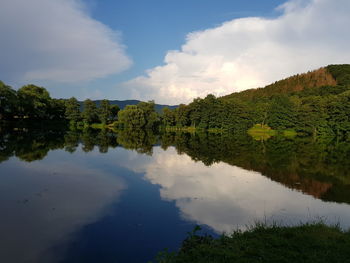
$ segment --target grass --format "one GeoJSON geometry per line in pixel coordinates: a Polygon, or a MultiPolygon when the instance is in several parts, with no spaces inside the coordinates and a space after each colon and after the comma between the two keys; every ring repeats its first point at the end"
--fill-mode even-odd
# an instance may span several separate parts
{"type": "Polygon", "coordinates": [[[248,130],[248,134],[252,136],[255,140],[266,140],[272,137],[273,136],[277,135],[277,131],[274,130],[269,127],[269,126],[261,124],[255,124],[253,127],[248,130]]]}
{"type": "Polygon", "coordinates": [[[346,232],[342,230],[337,226],[328,226],[322,223],[313,223],[290,227],[273,225],[269,226],[258,224],[245,232],[237,231],[230,235],[224,235],[216,239],[207,235],[196,235],[197,227],[183,242],[179,251],[175,252],[170,252],[166,251],[159,253],[156,262],[163,263],[175,263],[180,262],[197,263],[223,263],[227,262],[238,263],[279,262],[283,263],[296,262],[312,263],[335,262],[350,262],[350,232],[346,232]]]}
{"type": "Polygon", "coordinates": [[[216,134],[220,133],[224,133],[224,129],[218,128],[209,128],[208,131],[210,133],[216,133],[216,134]]]}
{"type": "Polygon", "coordinates": [[[248,130],[248,134],[254,138],[256,140],[266,140],[272,137],[272,136],[281,135],[282,135],[288,138],[293,138],[298,135],[296,131],[292,129],[288,129],[279,131],[274,130],[270,127],[267,125],[259,124],[255,124],[253,127],[248,130]]]}
{"type": "Polygon", "coordinates": [[[296,135],[297,137],[297,132],[295,130],[289,129],[288,130],[284,130],[283,133],[283,134],[285,137],[294,138],[296,135]]]}
{"type": "Polygon", "coordinates": [[[187,132],[192,133],[196,132],[197,128],[192,126],[188,127],[184,127],[168,126],[166,128],[165,126],[165,131],[170,132],[178,132],[176,131],[187,132]]]}
{"type": "Polygon", "coordinates": [[[101,123],[92,123],[90,126],[91,128],[96,129],[106,129],[104,128],[109,127],[105,124],[101,123]]]}

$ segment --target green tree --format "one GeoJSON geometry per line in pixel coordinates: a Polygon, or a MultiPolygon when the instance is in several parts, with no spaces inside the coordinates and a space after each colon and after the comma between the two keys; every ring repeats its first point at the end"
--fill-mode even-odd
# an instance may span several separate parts
{"type": "Polygon", "coordinates": [[[87,98],[84,102],[84,110],[82,115],[83,115],[84,122],[88,124],[91,124],[99,121],[98,117],[98,113],[96,105],[92,100],[88,99],[87,98]]]}
{"type": "Polygon", "coordinates": [[[294,128],[295,126],[296,121],[295,110],[293,103],[290,101],[288,97],[284,95],[279,95],[281,96],[275,96],[273,99],[268,111],[268,116],[267,121],[268,125],[274,129],[281,129],[281,130],[289,128],[294,128]]]}
{"type": "Polygon", "coordinates": [[[50,119],[61,120],[65,119],[65,110],[66,112],[65,100],[61,99],[51,99],[50,102],[48,109],[48,115],[50,119]]]}
{"type": "Polygon", "coordinates": [[[164,107],[162,110],[162,122],[164,126],[168,126],[169,127],[175,126],[175,115],[174,111],[173,111],[167,107],[164,107]]]}
{"type": "Polygon", "coordinates": [[[110,104],[108,100],[102,100],[98,112],[99,110],[99,115],[100,121],[104,124],[106,124],[110,118],[111,116],[111,108],[110,104]]]}
{"type": "Polygon", "coordinates": [[[65,105],[65,117],[73,123],[75,123],[79,121],[81,117],[79,101],[74,97],[69,98],[71,99],[66,100],[65,105]]]}
{"type": "Polygon", "coordinates": [[[146,125],[146,121],[143,110],[138,107],[139,106],[133,105],[127,105],[124,109],[119,111],[118,116],[118,121],[122,126],[123,128],[128,129],[138,129],[142,128],[146,125]]]}
{"type": "Polygon", "coordinates": [[[20,111],[21,115],[30,118],[39,118],[44,119],[49,117],[48,111],[50,107],[51,99],[49,93],[45,88],[36,86],[31,84],[23,87],[19,89],[17,93],[19,98],[20,103],[20,111]]]}
{"type": "Polygon", "coordinates": [[[158,115],[155,111],[155,105],[154,101],[149,101],[147,102],[141,102],[137,104],[137,107],[142,111],[144,115],[144,119],[146,120],[145,128],[148,129],[154,129],[158,123],[159,121],[158,115]]]}
{"type": "Polygon", "coordinates": [[[111,108],[111,118],[112,120],[116,120],[118,115],[118,113],[120,110],[120,109],[118,105],[112,105],[111,108]]]}
{"type": "Polygon", "coordinates": [[[189,126],[189,111],[187,106],[183,104],[181,104],[175,109],[175,113],[176,125],[180,127],[184,127],[189,126]]]}
{"type": "Polygon", "coordinates": [[[0,83],[0,120],[3,119],[7,119],[11,118],[15,115],[17,114],[18,101],[16,91],[11,88],[12,87],[5,85],[1,80],[0,83]]]}

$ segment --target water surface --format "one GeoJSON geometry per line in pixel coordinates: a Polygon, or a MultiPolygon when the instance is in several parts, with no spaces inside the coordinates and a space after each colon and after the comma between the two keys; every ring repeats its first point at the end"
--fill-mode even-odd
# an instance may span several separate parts
{"type": "Polygon", "coordinates": [[[216,235],[239,228],[243,230],[249,225],[257,221],[292,225],[321,219],[329,223],[338,223],[345,228],[350,227],[350,187],[349,164],[350,148],[347,142],[315,141],[305,138],[297,139],[273,138],[266,141],[257,141],[245,135],[171,134],[155,135],[149,132],[138,131],[115,134],[111,132],[88,130],[83,132],[59,130],[13,130],[1,132],[0,149],[0,208],[3,212],[0,218],[0,262],[146,262],[153,259],[157,252],[165,248],[177,249],[187,234],[197,223],[203,227],[203,232],[216,235]]]}

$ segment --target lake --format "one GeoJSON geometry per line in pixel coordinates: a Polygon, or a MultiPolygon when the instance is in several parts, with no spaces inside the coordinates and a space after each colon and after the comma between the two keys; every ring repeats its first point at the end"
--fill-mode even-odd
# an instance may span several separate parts
{"type": "Polygon", "coordinates": [[[329,139],[317,140],[310,138],[290,138],[278,137],[260,140],[245,135],[167,133],[159,135],[144,131],[118,132],[92,130],[70,131],[50,128],[37,130],[12,128],[8,130],[0,130],[0,208],[2,212],[0,219],[0,262],[53,262],[146,262],[154,259],[158,252],[166,248],[173,250],[179,248],[183,239],[199,224],[202,228],[202,233],[207,233],[215,236],[238,229],[244,230],[256,222],[290,225],[321,220],[330,224],[338,224],[344,228],[350,228],[350,143],[329,139]]]}

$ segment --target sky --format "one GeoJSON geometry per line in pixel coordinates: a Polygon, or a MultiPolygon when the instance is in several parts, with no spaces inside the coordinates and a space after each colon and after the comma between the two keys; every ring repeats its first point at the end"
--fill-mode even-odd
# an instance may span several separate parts
{"type": "Polygon", "coordinates": [[[247,89],[261,87],[280,79],[331,64],[349,63],[350,57],[348,46],[350,42],[350,0],[215,0],[81,0],[0,0],[0,79],[15,88],[29,83],[46,87],[53,98],[68,98],[74,96],[79,99],[129,99],[152,100],[161,104],[171,104],[188,103],[197,97],[204,97],[209,93],[220,96],[247,89]]]}

